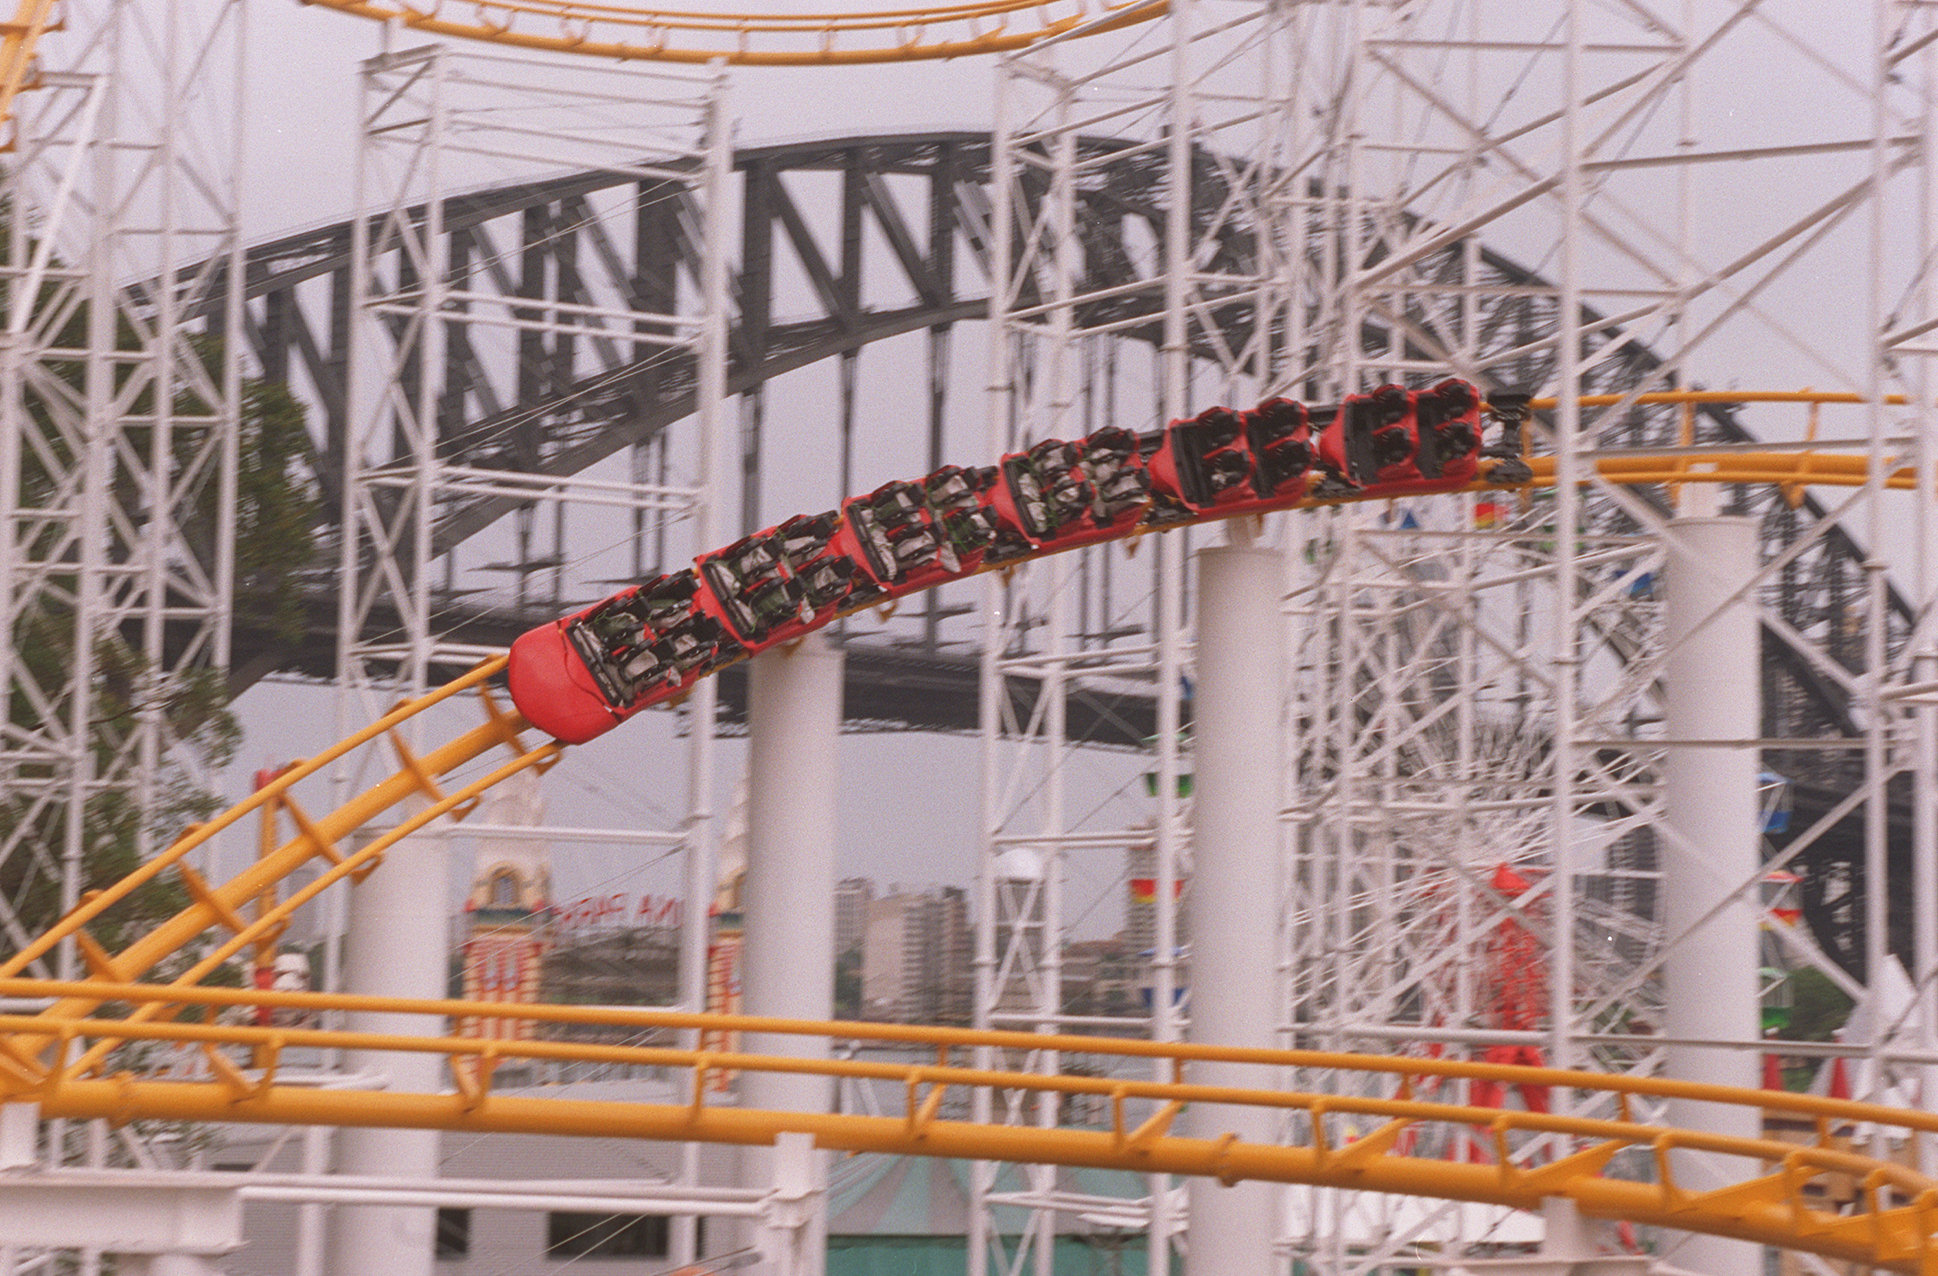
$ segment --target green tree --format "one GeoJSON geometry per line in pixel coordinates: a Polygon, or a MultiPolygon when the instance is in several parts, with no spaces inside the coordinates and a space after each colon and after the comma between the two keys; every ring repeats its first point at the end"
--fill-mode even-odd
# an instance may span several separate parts
{"type": "Polygon", "coordinates": [[[837,1019],[860,1020],[862,1007],[862,953],[860,947],[852,947],[837,956],[834,977],[833,1012],[837,1019]]]}
{"type": "MultiPolygon", "coordinates": [[[[137,867],[143,832],[161,845],[223,804],[194,778],[197,771],[229,761],[241,738],[222,675],[210,668],[181,668],[159,675],[121,634],[103,633],[94,639],[95,682],[86,739],[97,775],[121,766],[142,716],[156,712],[180,751],[165,758],[153,779],[155,798],[146,827],[133,795],[113,786],[89,798],[82,817],[80,892],[109,886],[137,867]]],[[[314,526],[320,502],[303,481],[299,464],[309,447],[304,410],[285,385],[257,379],[244,382],[240,408],[235,507],[235,622],[285,643],[301,635],[303,612],[297,585],[315,556],[314,526]]],[[[19,928],[0,935],[0,951],[14,951],[21,934],[38,935],[58,919],[70,813],[65,803],[48,797],[59,778],[53,768],[17,770],[0,796],[0,891],[19,928]]],[[[9,687],[7,723],[28,738],[67,724],[73,706],[30,695],[25,687],[59,688],[74,657],[74,613],[68,602],[80,582],[71,576],[64,587],[60,580],[12,618],[14,647],[29,676],[9,687]]],[[[111,951],[186,904],[186,894],[170,875],[134,894],[89,927],[93,937],[111,951]]],[[[191,550],[208,562],[213,556],[221,495],[212,481],[198,491],[180,529],[191,550]]],[[[54,476],[70,458],[22,466],[21,495],[25,507],[59,500],[54,476]]],[[[138,508],[125,474],[116,481],[121,508],[138,508]]],[[[187,465],[196,440],[187,431],[178,442],[177,463],[187,465]]],[[[149,440],[140,428],[124,431],[129,448],[145,452],[149,440]]],[[[205,342],[197,348],[212,375],[220,349],[205,342]]],[[[185,395],[176,405],[183,414],[203,414],[204,406],[185,395]]],[[[27,410],[44,418],[48,406],[28,398],[27,410]]],[[[139,420],[147,405],[137,401],[132,414],[139,420]]]]}
{"type": "Polygon", "coordinates": [[[1799,1041],[1829,1041],[1846,1023],[1854,1007],[1854,1001],[1826,975],[1813,967],[1801,967],[1789,975],[1793,1000],[1784,1036],[1799,1041]]]}
{"type": "Polygon", "coordinates": [[[315,531],[322,504],[320,498],[300,477],[311,452],[305,408],[284,383],[252,378],[243,382],[240,408],[236,487],[234,608],[238,626],[257,630],[272,642],[288,644],[300,638],[303,630],[302,576],[316,559],[315,531]]]}
{"type": "MultiPolygon", "coordinates": [[[[240,736],[221,678],[211,670],[182,670],[161,678],[147,678],[145,660],[114,635],[95,641],[96,686],[87,744],[99,774],[129,747],[139,716],[152,704],[188,756],[164,757],[155,780],[155,801],[145,830],[136,797],[123,787],[108,787],[88,798],[81,816],[79,890],[82,895],[110,886],[138,867],[142,832],[164,842],[221,807],[220,800],[194,781],[194,766],[220,766],[231,758],[240,736]]],[[[0,838],[11,850],[0,862],[0,890],[21,930],[30,937],[44,932],[60,917],[62,866],[68,842],[69,808],[58,796],[59,773],[49,768],[21,775],[0,794],[0,838]]],[[[135,892],[89,927],[94,938],[112,951],[187,904],[186,891],[171,877],[163,876],[135,892]]],[[[15,633],[21,654],[44,684],[59,679],[55,663],[72,658],[72,619],[43,610],[17,619],[15,633]]],[[[31,730],[38,720],[16,688],[10,700],[10,723],[31,730]]]]}

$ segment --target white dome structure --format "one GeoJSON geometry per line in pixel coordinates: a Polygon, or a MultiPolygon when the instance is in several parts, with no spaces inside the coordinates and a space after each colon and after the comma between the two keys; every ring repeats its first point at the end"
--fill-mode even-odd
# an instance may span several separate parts
{"type": "Polygon", "coordinates": [[[996,858],[994,869],[997,881],[1014,882],[1039,882],[1044,876],[1043,856],[1037,850],[1024,846],[1014,846],[1002,853],[996,858]]]}

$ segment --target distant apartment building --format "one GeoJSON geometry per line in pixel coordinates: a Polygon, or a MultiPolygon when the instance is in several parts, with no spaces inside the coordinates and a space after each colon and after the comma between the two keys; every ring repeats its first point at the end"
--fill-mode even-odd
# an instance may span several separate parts
{"type": "Polygon", "coordinates": [[[967,1026],[972,1020],[974,1009],[974,941],[968,908],[968,894],[961,887],[939,887],[931,894],[936,898],[938,968],[934,1024],[967,1026]]]}
{"type": "Polygon", "coordinates": [[[1146,1013],[1141,993],[1149,978],[1149,962],[1120,935],[1108,938],[1070,942],[1063,947],[1060,986],[1062,1010],[1065,1015],[1112,1017],[1138,1016],[1146,1013]]]}
{"type": "Polygon", "coordinates": [[[834,951],[837,957],[860,947],[866,933],[869,903],[874,899],[875,886],[871,879],[855,877],[841,880],[836,889],[834,928],[834,951]]]}
{"type": "Polygon", "coordinates": [[[887,1022],[964,1023],[968,1021],[973,980],[972,952],[965,891],[957,887],[940,887],[918,893],[893,886],[889,895],[868,899],[862,943],[861,1006],[864,1018],[887,1022]]]}

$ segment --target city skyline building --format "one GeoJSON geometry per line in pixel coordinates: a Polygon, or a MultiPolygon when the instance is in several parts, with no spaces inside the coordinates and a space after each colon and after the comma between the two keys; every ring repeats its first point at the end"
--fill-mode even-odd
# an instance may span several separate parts
{"type": "MultiPolygon", "coordinates": [[[[856,727],[978,732],[982,763],[920,773],[925,818],[945,786],[976,810],[972,1023],[1057,1032],[1147,952],[1145,1011],[1123,1030],[1178,1041],[1192,949],[1227,940],[1258,956],[1247,997],[1281,1044],[1472,1059],[1488,1048],[1655,1081],[1706,1049],[1743,1076],[1761,1047],[1736,1025],[1760,991],[1709,998],[1702,950],[1721,929],[1762,939],[1757,983],[1809,972],[1864,1009],[1847,1040],[1808,1048],[1856,1055],[1859,1097],[1893,1096],[1920,1077],[1938,1013],[1938,515],[1886,469],[1928,496],[1938,471],[1932,404],[1938,8],[1881,0],[1856,22],[1833,6],[1490,6],[1475,0],[1233,7],[1174,2],[1161,21],[1016,54],[997,70],[991,128],[903,137],[886,131],[734,148],[737,71],[540,64],[414,37],[364,64],[358,185],[336,221],[247,251],[226,161],[239,112],[209,112],[243,7],[120,3],[67,6],[12,154],[14,329],[9,604],[58,619],[74,659],[43,670],[23,628],[0,655],[29,719],[5,752],[24,810],[0,862],[82,910],[83,836],[104,803],[155,804],[177,673],[240,684],[269,668],[347,687],[334,741],[556,616],[802,510],[952,461],[979,466],[1111,426],[1140,431],[1277,394],[1324,406],[1383,384],[1463,376],[1494,400],[1540,395],[1525,441],[1554,479],[1542,490],[1374,500],[1040,559],[844,624],[856,727]],[[1219,537],[1280,553],[1279,624],[1259,627],[1287,672],[1271,933],[1188,935],[1192,677],[1203,652],[1193,553],[1219,537]],[[244,545],[200,503],[238,478],[238,376],[256,365],[313,405],[307,449],[290,465],[325,501],[301,641],[228,645],[244,545]],[[1795,801],[1786,830],[1731,816],[1744,856],[1710,857],[1722,808],[1685,781],[1755,755],[1795,801]],[[1679,549],[1697,520],[1755,523],[1743,570],[1668,623],[1679,549]],[[1740,612],[1724,694],[1676,664],[1716,631],[1710,608],[1740,612]],[[1070,939],[1124,891],[1126,953],[1070,939]],[[1152,861],[1121,885],[1094,862],[1143,838],[1152,861]],[[1763,400],[1692,402],[1689,386],[1765,386],[1763,400]],[[129,680],[128,734],[89,744],[129,680]],[[1673,711],[1761,702],[1762,712],[1714,725],[1673,711]],[[1732,469],[1758,445],[1798,470],[1732,469]],[[1612,476],[1669,457],[1674,471],[1635,485],[1612,476]],[[1795,876],[1793,903],[1768,898],[1771,871],[1795,876]],[[1870,463],[1864,488],[1816,481],[1870,463]],[[1891,1009],[1899,968],[1918,1005],[1891,1009]]],[[[731,669],[674,710],[570,756],[566,775],[619,758],[610,828],[682,868],[687,924],[649,960],[687,1011],[733,1004],[731,909],[710,927],[736,689],[731,669]]],[[[322,987],[427,996],[449,985],[451,877],[432,831],[330,896],[324,950],[407,956],[318,964],[322,987]],[[438,914],[420,926],[341,920],[392,889],[438,914]]],[[[1272,1263],[1328,1276],[1489,1257],[1461,1207],[1285,1187],[1272,1263]]],[[[1041,1167],[975,1169],[970,1273],[1049,1268],[1057,1236],[1091,1209],[1041,1167]]],[[[951,898],[883,913],[879,991],[896,1013],[954,1014],[951,898]]],[[[499,997],[528,976],[496,942],[532,944],[544,889],[495,847],[474,870],[478,990],[499,997]]],[[[429,1178],[428,1141],[319,1133],[309,1165],[429,1178]]],[[[1153,1177],[1143,1200],[1110,1215],[1156,1252],[1185,1241],[1174,1183],[1153,1177]]],[[[82,950],[79,937],[22,960],[37,972],[139,978],[160,962],[82,950]]],[[[381,818],[295,846],[320,877],[385,834],[381,818]]],[[[426,804],[438,717],[392,734],[426,804]]],[[[1049,1125],[1056,1111],[953,1090],[975,1120],[1049,1125]]],[[[1674,1109],[1583,1093],[1575,1115],[1675,1122],[1674,1109]]],[[[450,1076],[364,1055],[398,1093],[438,1093],[450,1076]]],[[[1061,1068],[1054,1051],[987,1048],[991,1067],[1061,1068]]],[[[1717,1275],[1667,1225],[1656,1257],[1717,1275]]],[[[878,806],[903,775],[843,780],[878,806]]],[[[0,920],[23,953],[34,931],[7,899],[0,920]]],[[[326,782],[355,793],[368,765],[350,759],[326,782]]],[[[1391,1099],[1385,1080],[1359,1077],[1349,1098],[1391,1099]]],[[[1337,1078],[1287,1071],[1289,1089],[1323,1091],[1337,1078]]],[[[693,1257],[693,1207],[668,1259],[693,1257]]],[[[851,923],[867,948],[875,899],[851,923]]]]}
{"type": "Polygon", "coordinates": [[[867,901],[867,923],[861,946],[861,1007],[864,1018],[903,1022],[963,1023],[968,1019],[971,942],[966,890],[945,885],[916,892],[894,883],[886,894],[867,901]]]}
{"type": "Polygon", "coordinates": [[[835,900],[835,928],[834,947],[837,957],[859,949],[866,934],[868,905],[874,897],[874,881],[865,877],[850,877],[838,882],[835,900]]]}

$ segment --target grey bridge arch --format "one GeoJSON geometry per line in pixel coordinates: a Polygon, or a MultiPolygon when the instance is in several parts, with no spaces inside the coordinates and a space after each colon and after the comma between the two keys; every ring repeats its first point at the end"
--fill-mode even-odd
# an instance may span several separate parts
{"type": "MultiPolygon", "coordinates": [[[[763,386],[781,375],[828,359],[850,362],[870,343],[926,333],[930,374],[921,406],[933,462],[981,460],[941,455],[951,329],[986,316],[992,138],[982,132],[859,136],[745,149],[735,156],[741,240],[733,278],[729,391],[743,395],[742,506],[753,520],[762,463],[763,386]],[[803,315],[776,314],[783,276],[811,303],[803,315]]],[[[442,209],[451,277],[535,307],[621,296],[643,311],[667,313],[698,278],[694,210],[684,187],[581,172],[450,196],[442,209]]],[[[592,330],[521,334],[515,360],[483,359],[461,339],[446,343],[439,450],[452,463],[561,477],[579,473],[627,449],[648,449],[693,408],[694,367],[681,357],[631,362],[592,330]]],[[[1861,642],[1844,620],[1863,604],[1862,550],[1810,500],[1793,507],[1769,490],[1732,491],[1730,509],[1760,517],[1767,551],[1809,539],[1764,600],[1782,625],[1764,630],[1766,732],[1793,738],[1853,735],[1851,705],[1823,662],[1858,673],[1861,642]]],[[[250,247],[244,269],[246,339],[266,378],[289,382],[314,406],[308,477],[325,498],[326,521],[337,512],[346,421],[352,222],[341,220],[250,247]]],[[[849,717],[859,723],[961,731],[976,727],[976,657],[947,642],[933,614],[922,643],[892,647],[849,643],[849,717]]],[[[1465,278],[1473,257],[1454,243],[1416,268],[1447,281],[1502,285],[1483,307],[1483,350],[1500,352],[1480,378],[1489,388],[1541,387],[1549,371],[1538,341],[1555,330],[1555,300],[1535,273],[1486,248],[1477,255],[1483,280],[1465,278]]],[[[1164,233],[1162,155],[1112,164],[1079,192],[1083,292],[1133,281],[1164,233]]],[[[1807,851],[1805,914],[1833,957],[1862,975],[1862,825],[1852,817],[1807,851]]],[[[318,572],[307,639],[294,646],[238,626],[236,687],[272,672],[335,673],[332,583],[318,572]]],[[[522,575],[513,607],[441,606],[459,636],[496,644],[584,599],[544,595],[522,575]]],[[[1149,700],[1078,692],[1070,703],[1070,734],[1104,745],[1135,746],[1153,732],[1149,700]]],[[[1840,764],[1803,752],[1771,760],[1794,780],[1797,828],[1849,790],[1840,764]]],[[[518,510],[509,497],[450,498],[436,511],[436,546],[446,552],[518,510]]],[[[1602,446],[1667,446],[1681,441],[1677,410],[1634,408],[1602,432],[1602,446]]],[[[1632,345],[1588,371],[1586,393],[1619,392],[1655,376],[1660,360],[1632,345]]],[[[1224,180],[1213,156],[1198,156],[1192,220],[1208,225],[1224,204],[1224,180]]],[[[1248,270],[1255,249],[1250,226],[1227,220],[1209,269],[1248,270]]],[[[1697,443],[1742,442],[1751,437],[1728,409],[1710,408],[1697,416],[1697,443]]],[[[1634,525],[1612,502],[1589,498],[1590,531],[1619,533],[1634,525]]],[[[1893,596],[1888,647],[1897,653],[1908,634],[1908,610],[1893,596]]],[[[1252,311],[1237,305],[1217,315],[1239,348],[1252,311]]],[[[1908,856],[1908,813],[1893,803],[1892,856],[1908,856]]],[[[1909,900],[1892,911],[1892,948],[1909,949],[1909,900]]],[[[845,401],[832,441],[845,460],[856,405],[845,401]]],[[[1405,343],[1431,358],[1430,333],[1400,317],[1405,343]]],[[[728,714],[742,711],[744,686],[731,675],[722,688],[728,714]]],[[[1392,333],[1376,318],[1362,335],[1370,348],[1388,349],[1392,333]]],[[[1097,154],[1128,149],[1129,143],[1090,137],[1080,147],[1097,154]]],[[[392,258],[377,270],[408,283],[409,264],[392,258]]],[[[1128,327],[1124,339],[1156,341],[1156,331],[1128,327]]],[[[1112,319],[1106,300],[1084,322],[1112,319]]]]}

